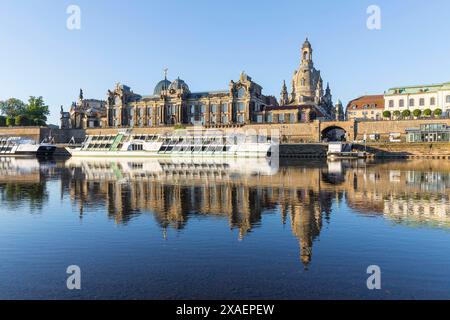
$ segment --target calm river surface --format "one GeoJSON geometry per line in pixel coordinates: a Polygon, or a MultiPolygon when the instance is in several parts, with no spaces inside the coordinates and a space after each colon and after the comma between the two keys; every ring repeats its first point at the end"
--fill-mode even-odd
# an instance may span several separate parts
{"type": "Polygon", "coordinates": [[[0,299],[7,299],[236,299],[411,299],[450,299],[450,162],[430,160],[379,162],[349,162],[303,161],[275,164],[262,161],[224,161],[71,159],[63,161],[40,161],[33,159],[0,158],[0,299]],[[367,290],[367,267],[375,264],[381,268],[381,290],[367,290]],[[74,264],[81,268],[81,290],[68,290],[66,268],[74,264]]]}

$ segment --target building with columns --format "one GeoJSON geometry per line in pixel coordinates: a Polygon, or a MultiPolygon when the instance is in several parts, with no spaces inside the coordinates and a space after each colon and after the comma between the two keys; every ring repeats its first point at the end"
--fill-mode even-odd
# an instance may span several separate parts
{"type": "Polygon", "coordinates": [[[173,81],[168,80],[166,68],[164,77],[155,87],[151,95],[142,95],[134,93],[129,86],[117,84],[112,90],[108,90],[107,101],[95,100],[85,100],[81,93],[78,102],[73,104],[70,113],[70,122],[67,118],[67,114],[61,114],[62,127],[68,123],[73,128],[86,128],[99,127],[122,128],[168,126],[185,125],[201,125],[207,127],[216,127],[239,126],[252,123],[287,123],[310,122],[317,119],[336,120],[336,110],[333,105],[331,91],[328,84],[324,90],[323,82],[320,72],[315,69],[312,57],[314,52],[310,43],[307,38],[301,49],[300,67],[294,73],[291,84],[290,94],[284,81],[280,101],[272,96],[263,95],[263,88],[243,71],[237,81],[230,80],[227,89],[216,91],[192,91],[186,82],[178,77],[173,81]]]}
{"type": "Polygon", "coordinates": [[[276,99],[262,95],[262,87],[246,74],[242,72],[238,81],[230,81],[228,90],[203,92],[191,92],[187,83],[183,80],[178,78],[172,82],[167,79],[167,75],[155,87],[152,95],[143,96],[133,93],[130,88],[124,85],[117,84],[115,88],[108,92],[107,111],[108,127],[146,127],[180,125],[226,126],[231,125],[242,125],[254,121],[254,115],[263,110],[268,105],[276,103],[276,99]]]}

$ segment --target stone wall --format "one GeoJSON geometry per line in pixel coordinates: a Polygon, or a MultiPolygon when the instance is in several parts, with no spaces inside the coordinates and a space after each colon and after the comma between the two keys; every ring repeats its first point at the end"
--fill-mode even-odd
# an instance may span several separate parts
{"type": "Polygon", "coordinates": [[[360,144],[356,144],[353,146],[356,150],[363,151],[367,151],[371,155],[375,157],[386,158],[394,157],[395,158],[406,158],[425,157],[446,159],[450,159],[450,143],[446,142],[437,142],[433,143],[370,143],[365,146],[360,144]]]}
{"type": "Polygon", "coordinates": [[[41,128],[39,127],[1,127],[0,130],[0,136],[15,137],[21,137],[33,139],[35,141],[40,141],[41,133],[41,128]]]}
{"type": "MultiPolygon", "coordinates": [[[[235,128],[226,128],[222,130],[253,130],[254,133],[264,135],[279,134],[281,142],[286,144],[303,143],[316,143],[320,141],[322,132],[328,128],[333,127],[340,127],[345,130],[350,141],[363,139],[364,134],[380,134],[381,141],[387,141],[390,133],[400,133],[403,141],[406,139],[406,129],[411,128],[419,128],[421,124],[438,123],[442,123],[450,126],[450,119],[429,119],[427,120],[404,120],[382,121],[372,121],[356,122],[352,121],[334,122],[325,122],[315,121],[311,123],[279,124],[253,124],[235,128]]],[[[106,128],[88,129],[84,130],[80,129],[53,129],[34,127],[14,127],[10,128],[0,128],[0,135],[9,136],[22,136],[41,141],[45,137],[50,135],[54,137],[56,143],[67,143],[73,136],[77,142],[84,141],[85,135],[100,134],[116,134],[120,129],[106,128]]],[[[171,132],[176,128],[172,127],[156,127],[152,128],[133,128],[133,132],[140,134],[162,134],[171,132]]]]}
{"type": "Polygon", "coordinates": [[[371,134],[380,134],[381,141],[386,141],[389,137],[390,133],[401,133],[402,140],[406,141],[406,129],[411,128],[419,128],[421,124],[425,124],[440,123],[450,126],[450,119],[428,119],[426,120],[404,120],[382,121],[372,121],[358,122],[356,130],[357,133],[356,140],[362,140],[365,133],[368,135],[371,134]]]}

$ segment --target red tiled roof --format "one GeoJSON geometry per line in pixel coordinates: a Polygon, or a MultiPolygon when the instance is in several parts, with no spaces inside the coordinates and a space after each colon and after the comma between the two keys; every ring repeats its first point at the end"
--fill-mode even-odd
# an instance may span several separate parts
{"type": "Polygon", "coordinates": [[[347,106],[347,110],[353,110],[374,109],[384,109],[384,96],[382,95],[366,95],[353,100],[349,102],[347,106]]]}

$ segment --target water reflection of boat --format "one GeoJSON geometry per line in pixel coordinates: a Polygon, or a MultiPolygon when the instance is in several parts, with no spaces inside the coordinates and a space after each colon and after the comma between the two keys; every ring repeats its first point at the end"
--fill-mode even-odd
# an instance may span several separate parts
{"type": "Polygon", "coordinates": [[[0,157],[0,182],[29,181],[39,181],[39,176],[40,166],[39,162],[36,158],[8,157],[0,157]]]}
{"type": "Polygon", "coordinates": [[[137,158],[121,158],[117,159],[105,158],[79,158],[75,157],[67,160],[64,165],[68,168],[81,168],[87,179],[116,180],[124,181],[131,180],[179,178],[193,179],[194,178],[208,178],[239,177],[259,175],[269,176],[275,174],[278,170],[278,163],[269,159],[264,158],[252,159],[230,158],[137,158]]]}

